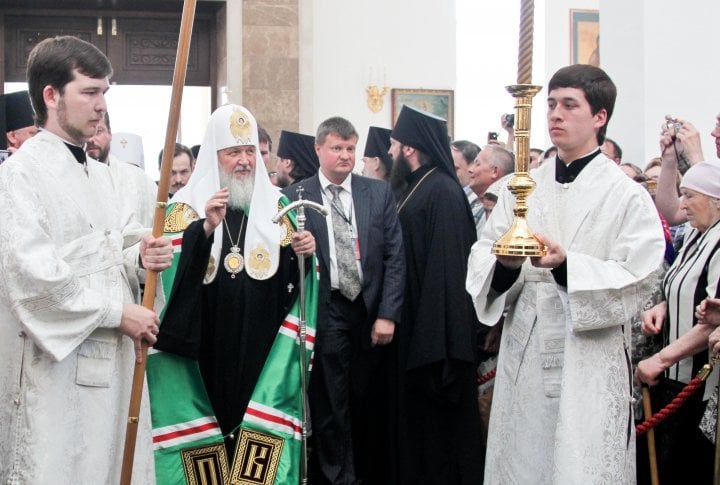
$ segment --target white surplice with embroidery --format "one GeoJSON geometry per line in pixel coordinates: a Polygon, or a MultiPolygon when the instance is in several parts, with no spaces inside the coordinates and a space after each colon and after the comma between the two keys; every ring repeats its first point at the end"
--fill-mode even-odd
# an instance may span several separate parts
{"type": "MultiPolygon", "coordinates": [[[[18,484],[74,483],[83,484],[107,484],[119,481],[134,359],[133,341],[118,332],[123,304],[136,301],[139,288],[128,283],[128,276],[135,282],[140,225],[121,226],[121,206],[106,166],[89,159],[86,172],[59,138],[45,131],[30,140],[0,168],[0,308],[0,389],[0,483],[18,484]]],[[[132,483],[142,484],[155,483],[148,406],[143,402],[132,483]]]]}
{"type": "Polygon", "coordinates": [[[496,259],[490,252],[493,243],[509,228],[513,218],[514,196],[505,190],[470,255],[467,282],[480,322],[493,326],[507,307],[497,369],[489,430],[485,484],[635,484],[634,425],[631,412],[630,322],[657,282],[649,275],[661,265],[664,252],[663,232],[658,216],[647,191],[624,175],[613,162],[600,154],[583,169],[572,184],[557,184],[553,159],[531,173],[538,186],[529,198],[529,224],[533,230],[562,245],[567,252],[567,289],[556,284],[550,270],[534,268],[527,260],[516,283],[502,295],[490,288],[496,259]]]}

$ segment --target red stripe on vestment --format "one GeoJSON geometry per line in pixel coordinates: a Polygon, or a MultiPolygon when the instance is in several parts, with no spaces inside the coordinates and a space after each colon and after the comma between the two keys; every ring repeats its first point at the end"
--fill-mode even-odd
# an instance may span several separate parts
{"type": "Polygon", "coordinates": [[[153,443],[158,443],[185,436],[206,431],[215,428],[219,428],[218,422],[212,422],[201,425],[168,433],[163,434],[161,435],[153,436],[153,443]]]}
{"type": "Polygon", "coordinates": [[[293,423],[293,422],[287,419],[267,413],[251,407],[247,407],[246,413],[261,419],[275,423],[293,429],[297,433],[302,433],[302,427],[293,423]]]}
{"type": "MultiPolygon", "coordinates": [[[[299,334],[299,325],[293,322],[285,320],[282,325],[285,328],[291,331],[296,334],[299,334]]],[[[306,334],[306,342],[310,343],[314,343],[315,336],[308,331],[306,334]]]]}

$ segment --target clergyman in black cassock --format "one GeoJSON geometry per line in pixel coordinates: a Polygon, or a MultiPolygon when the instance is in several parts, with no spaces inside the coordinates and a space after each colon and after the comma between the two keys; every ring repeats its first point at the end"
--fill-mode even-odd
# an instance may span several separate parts
{"type": "Polygon", "coordinates": [[[481,427],[477,399],[476,318],[470,297],[465,291],[467,259],[476,236],[471,212],[465,195],[455,175],[445,120],[404,106],[392,133],[390,152],[394,160],[392,179],[395,183],[404,166],[406,187],[398,203],[398,213],[402,228],[407,273],[403,312],[398,330],[399,360],[399,483],[460,485],[482,483],[481,427]]]}

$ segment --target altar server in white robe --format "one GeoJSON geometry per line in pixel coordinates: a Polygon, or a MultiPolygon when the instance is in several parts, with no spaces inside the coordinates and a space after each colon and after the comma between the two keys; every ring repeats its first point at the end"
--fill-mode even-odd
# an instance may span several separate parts
{"type": "Polygon", "coordinates": [[[655,280],[649,277],[662,263],[664,244],[662,228],[648,193],[622,173],[614,162],[599,152],[616,98],[616,87],[604,71],[584,64],[561,68],[548,83],[547,118],[551,140],[558,148],[558,156],[531,173],[538,186],[528,199],[528,223],[547,247],[547,256],[533,258],[493,256],[490,247],[512,224],[514,196],[504,191],[470,257],[466,286],[474,301],[480,322],[493,326],[506,310],[490,421],[485,476],[485,484],[626,484],[635,482],[634,433],[631,400],[630,321],[639,311],[655,280]]]}
{"type": "MultiPolygon", "coordinates": [[[[158,271],[168,267],[173,254],[169,240],[141,233],[139,224],[122,226],[120,197],[115,190],[107,166],[85,157],[82,146],[94,133],[106,109],[105,95],[112,70],[108,59],[92,45],[73,36],[45,39],[32,50],[28,62],[28,82],[40,132],[0,166],[0,354],[0,482],[4,484],[43,484],[50,483],[107,484],[119,482],[135,351],[142,339],[154,344],[158,320],[154,312],[132,302],[138,288],[127,283],[129,276],[138,271],[139,259],[145,268],[158,271]]],[[[149,416],[144,405],[136,451],[134,484],[154,483],[149,416]]]]}

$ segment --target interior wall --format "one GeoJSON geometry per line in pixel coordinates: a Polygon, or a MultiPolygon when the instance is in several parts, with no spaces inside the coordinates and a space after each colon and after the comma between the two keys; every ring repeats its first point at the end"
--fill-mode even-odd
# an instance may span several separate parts
{"type": "MultiPolygon", "coordinates": [[[[263,5],[263,19],[283,19],[272,11],[296,8],[297,26],[285,25],[286,29],[295,29],[296,45],[289,35],[275,40],[279,44],[266,54],[285,52],[286,57],[296,56],[297,73],[279,81],[297,83],[296,98],[266,96],[257,107],[261,121],[267,105],[275,103],[275,111],[287,115],[274,125],[313,134],[318,123],[330,116],[343,115],[353,122],[363,138],[369,125],[391,127],[391,93],[386,94],[384,108],[376,114],[368,110],[366,91],[372,69],[374,80],[391,88],[455,89],[455,136],[482,143],[487,131],[500,130],[496,120],[500,113],[512,110],[513,102],[503,88],[514,80],[517,58],[517,31],[519,0],[502,4],[457,0],[443,4],[443,9],[433,0],[397,0],[393,2],[336,0],[246,0],[227,3],[228,26],[243,22],[241,5],[263,5]]],[[[663,0],[629,2],[618,0],[536,0],[534,82],[543,86],[557,69],[570,63],[570,9],[600,10],[601,29],[600,44],[602,66],[618,85],[618,101],[607,133],[622,145],[625,160],[641,166],[658,154],[657,142],[659,127],[666,112],[693,122],[701,132],[706,158],[715,159],[713,140],[709,135],[720,107],[718,91],[704,87],[718,78],[719,68],[713,60],[698,61],[703,49],[715,47],[715,21],[720,13],[720,3],[704,1],[684,4],[663,0]]],[[[243,90],[242,55],[232,56],[248,35],[237,38],[241,29],[228,29],[227,87],[235,93],[242,92],[248,103],[258,102],[257,91],[243,90]]],[[[544,114],[544,100],[547,94],[543,89],[534,100],[531,145],[549,147],[544,114]]],[[[244,55],[255,55],[254,48],[243,47],[244,55]]],[[[277,82],[267,76],[259,78],[268,85],[277,82]]]]}
{"type": "Polygon", "coordinates": [[[379,0],[356,1],[352,0],[301,0],[301,16],[300,63],[301,67],[300,104],[304,110],[299,128],[303,133],[314,134],[318,124],[330,116],[343,116],[353,123],[360,135],[359,150],[363,149],[368,126],[391,127],[391,93],[386,94],[382,110],[374,114],[367,106],[366,86],[371,82],[391,88],[454,89],[456,82],[455,2],[443,2],[441,9],[435,0],[398,0],[391,2],[379,0]],[[306,66],[311,66],[311,75],[306,70],[306,66]]]}
{"type": "MultiPolygon", "coordinates": [[[[501,141],[507,141],[507,134],[501,127],[500,119],[502,114],[514,112],[515,101],[505,87],[517,82],[520,11],[520,0],[501,2],[479,2],[475,0],[457,0],[457,38],[456,139],[467,139],[482,146],[487,142],[488,132],[497,132],[501,141]]],[[[543,41],[545,33],[545,0],[535,0],[534,12],[533,84],[544,84],[545,49],[543,41]]],[[[541,93],[534,98],[531,125],[531,147],[546,147],[545,119],[541,93]]]]}
{"type": "Polygon", "coordinates": [[[601,37],[602,64],[619,84],[619,103],[609,131],[619,139],[624,151],[623,160],[643,166],[652,158],[659,155],[658,140],[665,113],[693,122],[700,132],[706,160],[717,160],[714,140],[709,134],[715,125],[715,117],[720,111],[720,93],[714,87],[720,75],[720,68],[714,54],[717,44],[717,20],[720,16],[720,3],[707,1],[678,3],[667,0],[646,0],[630,3],[617,0],[600,0],[602,12],[601,29],[614,34],[601,37]]]}
{"type": "MultiPolygon", "coordinates": [[[[571,63],[571,21],[570,10],[600,10],[600,0],[547,0],[545,4],[545,36],[544,40],[545,48],[545,75],[542,83],[544,86],[556,70],[571,63]]],[[[604,53],[602,48],[604,39],[603,34],[604,12],[600,13],[601,68],[605,60],[604,53]]]]}
{"type": "Polygon", "coordinates": [[[717,89],[708,88],[720,75],[720,68],[711,55],[716,44],[716,20],[720,14],[720,3],[707,1],[679,3],[668,0],[645,0],[634,2],[619,0],[554,0],[546,2],[546,80],[558,68],[569,63],[569,8],[600,9],[600,64],[618,86],[618,95],[615,111],[609,124],[608,135],[619,143],[623,150],[623,160],[643,167],[654,157],[659,155],[658,140],[665,113],[691,121],[700,131],[706,159],[716,160],[714,141],[709,135],[715,124],[715,117],[720,109],[720,94],[717,89]],[[709,57],[703,61],[703,54],[707,50],[709,57]]]}
{"type": "MultiPolygon", "coordinates": [[[[544,61],[544,73],[537,83],[545,86],[554,73],[560,68],[571,64],[571,10],[600,10],[599,0],[545,0],[544,5],[544,37],[538,40],[543,43],[545,52],[544,61]]],[[[547,148],[552,145],[547,130],[547,125],[545,113],[546,107],[547,90],[544,88],[536,97],[534,112],[539,115],[537,126],[542,126],[543,143],[542,147],[547,148]]],[[[604,61],[602,46],[603,40],[603,16],[601,12],[600,19],[601,68],[604,61]]]]}

